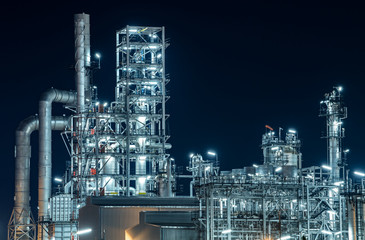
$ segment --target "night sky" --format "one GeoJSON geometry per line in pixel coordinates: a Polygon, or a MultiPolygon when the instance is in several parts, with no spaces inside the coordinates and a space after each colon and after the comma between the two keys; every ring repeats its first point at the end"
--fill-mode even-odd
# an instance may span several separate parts
{"type": "MultiPolygon", "coordinates": [[[[180,1],[176,3],[130,1],[135,3],[99,1],[37,1],[37,3],[21,0],[0,7],[0,38],[1,118],[2,134],[1,138],[0,211],[0,239],[6,239],[6,227],[13,206],[14,184],[14,132],[20,121],[38,112],[38,101],[42,92],[51,87],[66,90],[74,89],[74,57],[73,14],[85,12],[91,15],[91,35],[92,53],[100,52],[102,69],[95,74],[95,82],[99,89],[99,99],[111,102],[114,98],[115,74],[115,31],[127,25],[166,26],[166,36],[171,44],[167,51],[166,62],[171,81],[166,88],[171,97],[167,105],[167,111],[171,116],[167,125],[173,147],[170,152],[180,166],[187,166],[189,153],[200,153],[205,157],[208,150],[217,151],[223,171],[262,162],[262,154],[260,149],[261,137],[267,124],[274,128],[296,129],[303,144],[303,166],[320,165],[326,161],[326,141],[320,137],[325,128],[325,118],[318,118],[319,104],[324,94],[331,91],[333,86],[341,85],[349,114],[343,125],[346,129],[345,147],[352,149],[348,156],[351,169],[365,170],[363,146],[365,133],[364,121],[365,59],[365,6],[347,3],[313,4],[296,4],[285,2],[270,3],[260,2],[239,5],[228,1],[220,1],[216,4],[180,1]]],[[[58,132],[53,133],[53,156],[54,176],[62,176],[68,155],[58,132]]],[[[32,136],[32,206],[36,206],[38,136],[36,132],[32,136]]],[[[67,110],[56,104],[53,109],[54,115],[69,114],[67,110]]]]}

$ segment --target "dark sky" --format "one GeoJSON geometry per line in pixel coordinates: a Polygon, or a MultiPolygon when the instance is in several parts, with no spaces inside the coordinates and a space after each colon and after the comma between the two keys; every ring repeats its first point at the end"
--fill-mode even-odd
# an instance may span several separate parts
{"type": "MultiPolygon", "coordinates": [[[[345,146],[351,149],[349,160],[352,169],[365,170],[363,147],[364,126],[365,32],[365,6],[347,3],[313,4],[297,4],[285,2],[268,3],[256,1],[248,1],[239,5],[229,1],[205,2],[170,1],[170,3],[131,1],[136,3],[96,1],[28,1],[20,0],[0,7],[0,53],[2,126],[1,149],[2,172],[0,176],[0,239],[6,239],[6,227],[13,206],[14,184],[14,133],[19,122],[29,116],[37,113],[38,100],[42,92],[51,87],[67,90],[74,89],[73,60],[74,56],[73,37],[73,14],[83,12],[91,14],[92,51],[102,53],[102,69],[95,75],[100,98],[109,101],[114,100],[115,72],[115,30],[127,25],[165,26],[167,36],[171,44],[167,51],[166,64],[171,80],[167,88],[171,97],[166,110],[170,113],[169,126],[173,148],[170,152],[179,165],[187,166],[190,152],[205,154],[207,150],[215,150],[219,155],[222,169],[227,170],[262,162],[262,155],[259,147],[266,123],[272,127],[295,128],[303,142],[302,152],[305,166],[320,165],[326,160],[326,141],[320,138],[321,132],[325,130],[324,119],[318,117],[319,103],[324,93],[331,91],[333,86],[343,85],[349,116],[344,122],[346,133],[345,146]]],[[[54,175],[62,176],[67,154],[59,135],[55,132],[53,152],[54,175]]],[[[35,132],[32,137],[32,204],[36,206],[37,136],[35,132]]],[[[69,113],[60,106],[54,106],[54,115],[69,113]]]]}

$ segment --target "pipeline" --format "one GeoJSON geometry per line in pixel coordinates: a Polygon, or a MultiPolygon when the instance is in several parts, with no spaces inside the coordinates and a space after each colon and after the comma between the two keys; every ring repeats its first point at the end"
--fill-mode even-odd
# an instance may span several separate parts
{"type": "Polygon", "coordinates": [[[71,104],[75,102],[76,97],[75,93],[67,91],[58,90],[54,89],[50,89],[43,93],[39,102],[39,153],[38,196],[38,205],[39,209],[38,214],[40,220],[48,220],[48,200],[51,196],[51,191],[52,177],[51,173],[52,169],[52,153],[51,149],[52,139],[52,127],[58,127],[56,126],[51,126],[52,124],[51,117],[52,119],[52,103],[55,102],[69,104],[71,104]]]}
{"type": "MultiPolygon", "coordinates": [[[[34,131],[39,129],[40,122],[38,116],[30,116],[21,122],[18,127],[16,131],[15,160],[15,194],[14,201],[15,201],[13,210],[14,214],[14,220],[16,224],[23,225],[29,224],[30,220],[30,214],[21,214],[24,213],[30,213],[30,163],[31,153],[30,136],[34,131]]],[[[69,124],[69,117],[52,117],[51,120],[51,126],[50,124],[52,130],[64,130],[69,124]]],[[[16,229],[22,234],[23,229],[16,229]]],[[[20,239],[27,239],[27,236],[25,236],[20,239]]]]}

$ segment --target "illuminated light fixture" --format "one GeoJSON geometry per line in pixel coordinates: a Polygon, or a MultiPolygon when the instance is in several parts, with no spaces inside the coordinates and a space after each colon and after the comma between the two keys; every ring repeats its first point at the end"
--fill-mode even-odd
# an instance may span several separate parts
{"type": "Polygon", "coordinates": [[[210,166],[206,166],[208,167],[205,167],[205,171],[209,171],[210,170],[210,166]]]}
{"type": "Polygon", "coordinates": [[[139,160],[146,160],[146,156],[141,156],[140,155],[139,160]]]}
{"type": "Polygon", "coordinates": [[[101,103],[97,102],[96,101],[95,106],[97,106],[101,103]]]}
{"type": "Polygon", "coordinates": [[[279,240],[287,240],[291,238],[291,236],[286,236],[279,238],[279,240]]]}
{"type": "Polygon", "coordinates": [[[258,165],[254,164],[253,163],[253,167],[258,168],[258,165]]]}
{"type": "Polygon", "coordinates": [[[339,189],[336,187],[334,188],[331,189],[331,190],[336,193],[338,193],[339,189]]]}
{"type": "Polygon", "coordinates": [[[222,233],[223,234],[227,234],[232,232],[232,230],[230,229],[225,229],[227,230],[223,230],[222,233]]]}
{"type": "Polygon", "coordinates": [[[295,130],[291,129],[289,129],[288,132],[291,133],[295,134],[297,132],[295,130]]]}
{"type": "Polygon", "coordinates": [[[330,166],[326,165],[322,165],[322,168],[328,170],[332,170],[332,168],[330,166]]]}
{"type": "Polygon", "coordinates": [[[95,57],[99,59],[101,58],[101,55],[98,53],[97,54],[96,52],[95,57]]]}
{"type": "Polygon", "coordinates": [[[334,185],[336,186],[340,186],[344,184],[344,181],[338,181],[340,182],[335,182],[334,185]]]}
{"type": "Polygon", "coordinates": [[[150,45],[152,46],[148,46],[148,48],[152,49],[156,49],[160,47],[156,45],[150,45]]]}
{"type": "Polygon", "coordinates": [[[158,55],[157,53],[157,58],[161,58],[162,56],[163,55],[159,53],[158,55]]]}
{"type": "Polygon", "coordinates": [[[310,174],[309,173],[306,177],[305,175],[305,178],[312,179],[314,179],[314,176],[310,174]]]}
{"type": "Polygon", "coordinates": [[[275,169],[275,172],[278,172],[282,170],[282,167],[279,167],[275,169]]]}
{"type": "Polygon", "coordinates": [[[88,229],[80,230],[77,232],[75,233],[78,235],[87,234],[85,233],[89,233],[93,230],[90,228],[88,229]]]}
{"type": "Polygon", "coordinates": [[[80,208],[81,205],[79,204],[78,203],[77,208],[80,208]]]}
{"type": "Polygon", "coordinates": [[[102,105],[105,107],[109,104],[106,102],[102,105]]]}
{"type": "Polygon", "coordinates": [[[276,147],[272,147],[271,150],[278,150],[279,148],[277,145],[276,147]]]}
{"type": "Polygon", "coordinates": [[[209,151],[206,153],[212,156],[216,156],[216,153],[209,151]]]}
{"type": "Polygon", "coordinates": [[[337,213],[333,210],[327,210],[327,213],[334,215],[337,213]]]}
{"type": "Polygon", "coordinates": [[[60,178],[54,178],[54,181],[58,182],[62,182],[63,180],[60,178]]]}
{"type": "Polygon", "coordinates": [[[343,88],[344,87],[340,86],[337,88],[340,93],[343,89],[343,88]]]}
{"type": "Polygon", "coordinates": [[[139,179],[138,177],[138,182],[142,184],[146,181],[146,177],[140,177],[139,179]]]}
{"type": "Polygon", "coordinates": [[[354,174],[360,176],[365,177],[365,173],[360,172],[356,171],[355,170],[354,174]]]}
{"type": "Polygon", "coordinates": [[[155,67],[147,67],[147,70],[157,70],[157,68],[155,67]]]}
{"type": "Polygon", "coordinates": [[[342,124],[343,122],[340,121],[340,122],[335,121],[334,120],[333,125],[337,126],[342,124]]]}
{"type": "Polygon", "coordinates": [[[192,153],[188,156],[191,158],[195,155],[192,153]]]}
{"type": "Polygon", "coordinates": [[[146,101],[146,98],[141,98],[138,100],[142,101],[146,101]]]}
{"type": "Polygon", "coordinates": [[[350,149],[347,149],[342,152],[346,153],[349,153],[350,151],[350,149]]]}
{"type": "Polygon", "coordinates": [[[341,231],[334,233],[334,235],[338,235],[342,233],[342,231],[341,231]]]}
{"type": "Polygon", "coordinates": [[[321,232],[324,234],[331,235],[333,233],[327,230],[322,230],[321,232]]]}
{"type": "Polygon", "coordinates": [[[132,33],[135,33],[139,30],[135,29],[129,29],[128,31],[132,33]]]}

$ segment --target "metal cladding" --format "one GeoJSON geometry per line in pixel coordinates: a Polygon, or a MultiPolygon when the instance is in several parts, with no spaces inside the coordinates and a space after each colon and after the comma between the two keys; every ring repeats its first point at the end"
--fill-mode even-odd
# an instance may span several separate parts
{"type": "Polygon", "coordinates": [[[86,28],[89,27],[89,14],[77,14],[74,16],[75,26],[75,65],[76,77],[75,75],[76,80],[77,100],[77,110],[79,113],[85,111],[85,87],[89,85],[86,81],[87,76],[86,68],[86,64],[87,66],[86,60],[90,57],[85,55],[90,54],[90,50],[85,50],[86,46],[90,47],[90,38],[85,38],[86,32],[90,37],[90,30],[86,28]]]}

